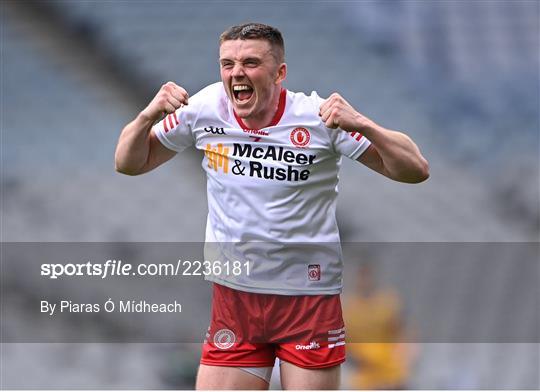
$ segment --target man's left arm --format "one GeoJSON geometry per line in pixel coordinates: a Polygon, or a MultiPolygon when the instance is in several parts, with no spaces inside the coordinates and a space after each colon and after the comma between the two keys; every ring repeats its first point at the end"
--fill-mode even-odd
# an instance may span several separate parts
{"type": "Polygon", "coordinates": [[[404,133],[386,129],[358,112],[344,99],[339,94],[334,93],[321,105],[319,114],[327,127],[335,129],[339,128],[348,132],[360,132],[372,143],[368,148],[357,160],[373,170],[378,172],[393,180],[408,183],[419,183],[429,178],[429,166],[427,161],[422,155],[416,144],[404,133]]]}

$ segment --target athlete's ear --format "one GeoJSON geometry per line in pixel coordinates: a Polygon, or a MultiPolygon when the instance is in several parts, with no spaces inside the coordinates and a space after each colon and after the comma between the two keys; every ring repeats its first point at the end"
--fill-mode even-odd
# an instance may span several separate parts
{"type": "Polygon", "coordinates": [[[283,63],[279,65],[277,75],[275,82],[276,85],[280,83],[285,80],[287,72],[287,67],[286,63],[283,63]]]}

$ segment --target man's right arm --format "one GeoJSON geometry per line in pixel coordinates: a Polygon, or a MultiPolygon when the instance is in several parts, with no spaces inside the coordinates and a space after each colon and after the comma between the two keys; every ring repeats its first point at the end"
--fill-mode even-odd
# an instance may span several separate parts
{"type": "Polygon", "coordinates": [[[137,115],[135,119],[124,127],[121,133],[117,146],[115,154],[115,167],[118,172],[129,175],[137,175],[145,173],[157,167],[172,158],[177,153],[165,147],[157,138],[151,130],[153,125],[165,114],[173,113],[183,105],[188,105],[188,93],[181,87],[172,82],[168,82],[163,86],[145,109],[137,115]]]}

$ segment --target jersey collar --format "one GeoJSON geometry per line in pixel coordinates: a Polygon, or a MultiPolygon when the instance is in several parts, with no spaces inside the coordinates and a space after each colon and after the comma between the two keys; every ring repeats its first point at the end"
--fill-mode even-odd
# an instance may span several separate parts
{"type": "MultiPolygon", "coordinates": [[[[282,88],[280,94],[279,102],[278,104],[278,108],[271,122],[267,127],[277,125],[282,117],[285,109],[286,99],[286,94],[287,90],[284,88],[282,88]]],[[[248,128],[234,110],[233,107],[233,113],[239,125],[245,130],[251,130],[251,128],[248,128]]]]}

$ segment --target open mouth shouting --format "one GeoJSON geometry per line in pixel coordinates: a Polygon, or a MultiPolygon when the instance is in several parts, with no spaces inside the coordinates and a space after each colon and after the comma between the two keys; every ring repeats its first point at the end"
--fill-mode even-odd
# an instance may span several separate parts
{"type": "Polygon", "coordinates": [[[254,93],[254,89],[250,86],[246,84],[237,84],[232,86],[232,91],[235,102],[239,105],[242,106],[248,103],[255,94],[254,93]]]}

